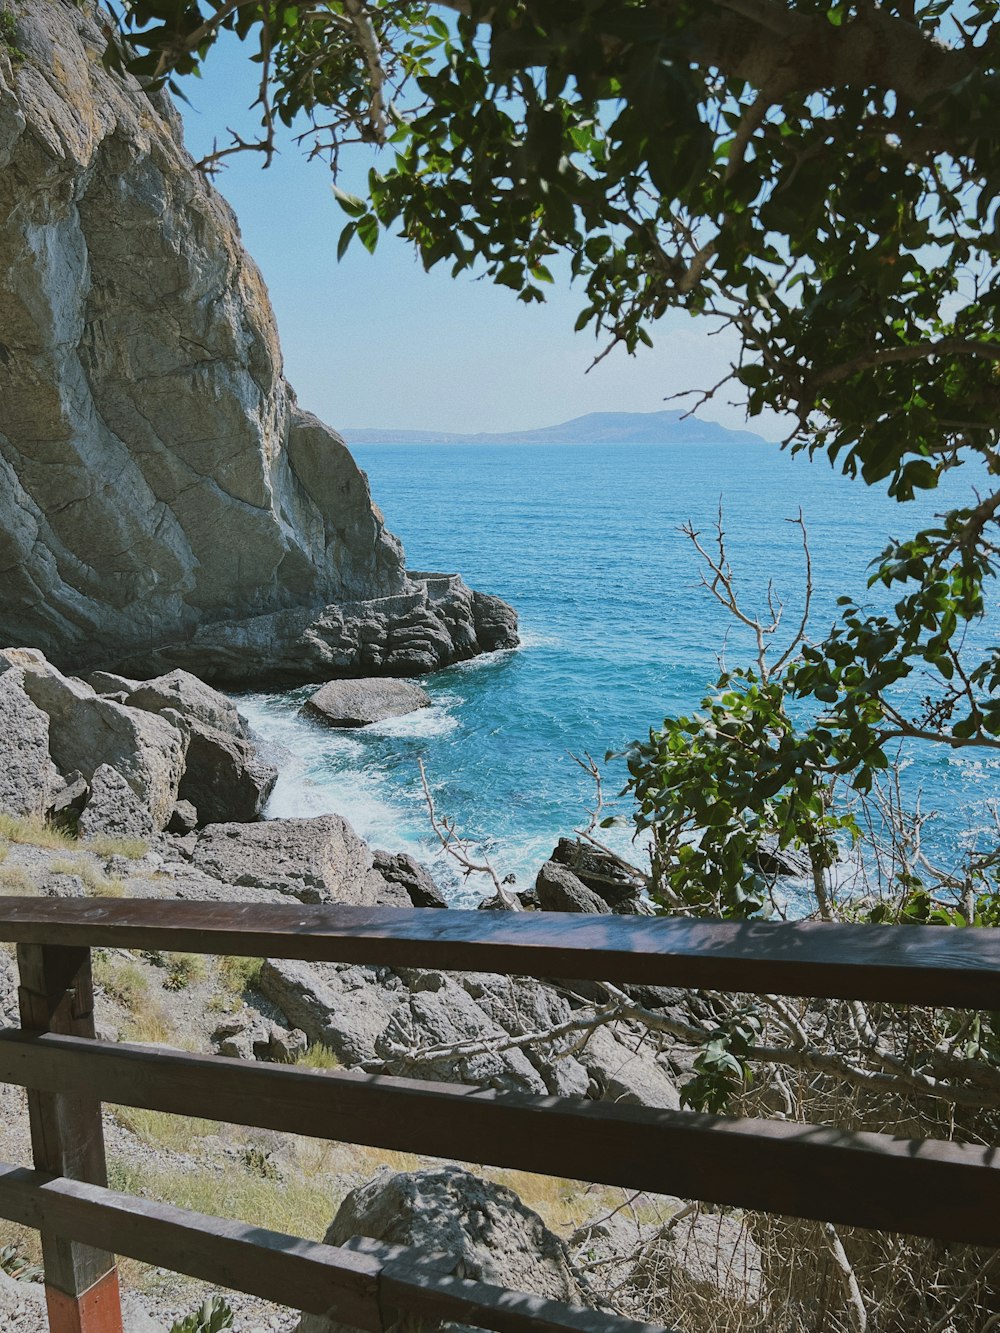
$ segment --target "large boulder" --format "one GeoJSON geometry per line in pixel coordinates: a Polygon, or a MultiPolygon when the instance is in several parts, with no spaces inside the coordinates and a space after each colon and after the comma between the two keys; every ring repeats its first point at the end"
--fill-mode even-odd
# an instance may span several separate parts
{"type": "Polygon", "coordinates": [[[91,782],[97,769],[105,765],[119,772],[149,811],[153,829],[163,829],[171,816],[183,770],[186,740],[182,733],[163,718],[98,695],[92,687],[81,680],[63,675],[37,654],[26,656],[23,651],[4,650],[1,656],[24,668],[23,687],[33,703],[49,718],[49,752],[62,772],[77,771],[91,782]]]}
{"type": "MultiPolygon", "coordinates": [[[[382,1242],[410,1247],[424,1255],[444,1258],[441,1267],[457,1276],[577,1305],[587,1302],[570,1266],[564,1244],[513,1191],[454,1166],[445,1167],[395,1174],[384,1168],[369,1182],[346,1196],[325,1236],[327,1244],[343,1245],[356,1237],[368,1237],[382,1242]]],[[[304,1315],[298,1326],[298,1333],[339,1333],[341,1326],[324,1316],[304,1315]]],[[[406,1333],[428,1333],[442,1324],[405,1317],[397,1327],[406,1333]]]]}
{"type": "Polygon", "coordinates": [[[401,1076],[488,1087],[497,1091],[592,1097],[671,1108],[679,1106],[677,1091],[652,1047],[624,1024],[597,1030],[579,1051],[580,1032],[520,1047],[509,1039],[550,1031],[564,1025],[574,1014],[569,998],[547,982],[482,973],[449,974],[430,969],[371,967],[352,964],[315,964],[271,958],[262,967],[256,985],[293,1026],[305,1030],[310,1040],[331,1048],[342,1065],[401,1076]]]}
{"type": "Polygon", "coordinates": [[[25,672],[0,655],[0,807],[0,813],[16,817],[44,815],[53,797],[62,784],[49,752],[49,716],[31,700],[25,689],[25,672]]]}
{"type": "Polygon", "coordinates": [[[489,1087],[499,1091],[546,1092],[545,1083],[525,1054],[515,1047],[501,1052],[450,1053],[439,1059],[420,1054],[426,1048],[471,1041],[502,1042],[509,1032],[481,1009],[459,979],[433,971],[363,967],[355,965],[313,965],[283,960],[266,960],[256,984],[293,1025],[304,1029],[311,1041],[328,1046],[344,1066],[372,1066],[393,1074],[489,1087]]]}
{"type": "Polygon", "coordinates": [[[612,855],[580,839],[560,838],[551,855],[550,861],[566,867],[588,888],[602,898],[615,912],[634,910],[635,899],[647,888],[645,881],[629,870],[612,855]]]}
{"type": "Polygon", "coordinates": [[[431,705],[431,697],[420,687],[400,680],[370,678],[366,679],[330,681],[303,703],[303,712],[334,727],[347,728],[361,727],[393,717],[405,715],[431,705]]]}
{"type": "Polygon", "coordinates": [[[408,997],[403,987],[388,970],[348,965],[311,965],[294,960],[268,959],[262,966],[256,984],[261,993],[277,1007],[290,1024],[305,1031],[310,1041],[328,1047],[344,1067],[361,1065],[376,1059],[379,1046],[397,1011],[408,997]]]}
{"type": "Polygon", "coordinates": [[[608,914],[611,910],[606,900],[586,886],[576,875],[565,866],[550,860],[541,867],[536,877],[535,890],[541,910],[566,912],[608,914]]]}
{"type": "Polygon", "coordinates": [[[680,1109],[680,1100],[676,1085],[664,1066],[656,1058],[650,1058],[647,1048],[649,1043],[623,1025],[613,1028],[603,1027],[596,1030],[575,1056],[595,1082],[598,1097],[602,1100],[674,1110],[680,1109]]]}
{"type": "Polygon", "coordinates": [[[447,908],[448,904],[426,867],[407,853],[392,853],[378,849],[372,849],[373,865],[378,872],[388,883],[402,887],[414,907],[447,908]]]}
{"type": "Polygon", "coordinates": [[[253,743],[236,735],[194,722],[188,723],[178,718],[180,729],[186,733],[188,744],[185,767],[179,788],[179,797],[196,808],[200,823],[248,822],[260,818],[267,800],[277,781],[278,770],[259,756],[253,743]]]}
{"type": "Polygon", "coordinates": [[[84,839],[102,837],[130,840],[148,840],[155,830],[150,810],[140,799],[125,778],[115,768],[102,764],[94,773],[91,781],[89,798],[79,818],[78,833],[84,839]]]}
{"type": "Polygon", "coordinates": [[[187,744],[184,771],[179,788],[179,797],[196,808],[201,823],[257,820],[277,780],[277,768],[261,759],[232,700],[186,671],[178,669],[149,681],[137,682],[99,671],[88,678],[115,694],[124,686],[127,706],[159,715],[184,734],[187,744]]]}
{"type": "Polygon", "coordinates": [[[375,905],[411,906],[403,889],[389,884],[374,870],[370,850],[343,818],[333,814],[310,818],[268,820],[254,824],[233,823],[209,824],[199,835],[190,856],[196,868],[226,884],[276,890],[307,903],[331,902],[366,906],[375,905]]]}
{"type": "Polygon", "coordinates": [[[168,97],[104,66],[107,22],[97,5],[69,0],[20,0],[10,10],[18,58],[0,42],[0,569],[0,631],[5,639],[35,644],[68,671],[111,670],[138,680],[183,666],[209,678],[243,682],[317,680],[339,675],[414,674],[517,642],[514,612],[449,576],[411,576],[354,460],[337,433],[300,408],[285,378],[273,313],[260,273],[243,249],[235,216],[184,151],[179,118],[168,97]]]}
{"type": "Polygon", "coordinates": [[[568,1246],[576,1271],[582,1271],[596,1296],[612,1300],[622,1312],[671,1327],[689,1318],[692,1328],[716,1328],[723,1310],[727,1317],[726,1327],[760,1327],[767,1310],[762,1256],[744,1217],[705,1206],[661,1197],[655,1210],[618,1210],[582,1224],[569,1238],[568,1246]],[[664,1212],[672,1213],[664,1223],[664,1212]]]}
{"type": "MultiPolygon", "coordinates": [[[[170,709],[186,720],[241,739],[246,738],[246,728],[233,701],[189,672],[179,669],[147,681],[132,683],[127,700],[129,706],[160,714],[170,709]]],[[[123,680],[103,673],[95,673],[98,678],[111,682],[111,693],[115,688],[114,682],[123,680]]]]}

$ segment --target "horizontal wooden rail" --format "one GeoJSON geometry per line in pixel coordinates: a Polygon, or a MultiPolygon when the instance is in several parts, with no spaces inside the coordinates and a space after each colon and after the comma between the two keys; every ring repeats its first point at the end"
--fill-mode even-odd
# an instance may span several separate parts
{"type": "Polygon", "coordinates": [[[516,975],[630,982],[802,996],[1000,1009],[1000,931],[985,928],[907,927],[798,922],[721,923],[700,920],[534,913],[142,900],[104,901],[0,897],[0,939],[25,944],[127,948],[494,972],[516,975]]]}
{"type": "Polygon", "coordinates": [[[783,1214],[984,1245],[1000,1245],[1000,1150],[981,1146],[909,1139],[790,1123],[720,1117],[569,1098],[497,1093],[477,1088],[343,1072],[300,1069],[72,1037],[0,1033],[0,1080],[49,1092],[68,1087],[109,1102],[347,1142],[652,1191],[783,1214]]]}
{"type": "Polygon", "coordinates": [[[455,1277],[442,1270],[455,1261],[361,1238],[345,1248],[315,1243],[240,1222],[219,1219],[94,1186],[0,1163],[0,1215],[9,1221],[71,1237],[85,1234],[91,1243],[123,1255],[250,1294],[311,1313],[326,1314],[348,1326],[377,1333],[394,1325],[400,1311],[432,1310],[435,1320],[445,1319],[503,1333],[652,1333],[655,1327],[602,1313],[455,1277]]]}

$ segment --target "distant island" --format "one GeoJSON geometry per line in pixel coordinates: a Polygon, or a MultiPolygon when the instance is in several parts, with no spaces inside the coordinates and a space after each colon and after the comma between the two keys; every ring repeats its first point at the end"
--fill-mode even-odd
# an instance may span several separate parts
{"type": "Polygon", "coordinates": [[[718,424],[684,416],[683,410],[664,410],[650,413],[612,412],[591,413],[560,424],[528,431],[468,434],[412,430],[366,428],[348,428],[341,431],[348,444],[610,444],[633,443],[656,444],[696,444],[712,442],[745,443],[763,443],[762,437],[748,431],[730,429],[718,424]]]}

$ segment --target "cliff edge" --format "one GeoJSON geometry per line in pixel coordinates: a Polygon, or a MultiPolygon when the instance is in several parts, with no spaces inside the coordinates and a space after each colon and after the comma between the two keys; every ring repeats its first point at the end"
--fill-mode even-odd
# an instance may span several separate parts
{"type": "Polygon", "coordinates": [[[412,675],[517,642],[515,614],[502,601],[471,591],[455,576],[412,575],[341,436],[300,408],[284,376],[274,317],[261,275],[242,247],[235,215],[193,168],[170,100],[102,68],[105,38],[100,10],[68,0],[17,0],[15,47],[0,44],[0,638],[33,644],[65,669],[116,668],[138,676],[182,666],[229,684],[375,674],[412,675]]]}

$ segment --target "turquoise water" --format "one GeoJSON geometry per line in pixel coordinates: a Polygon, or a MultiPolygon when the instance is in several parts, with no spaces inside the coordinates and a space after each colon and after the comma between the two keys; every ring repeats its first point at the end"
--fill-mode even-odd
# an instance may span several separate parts
{"type": "MultiPolygon", "coordinates": [[[[471,585],[509,600],[520,612],[523,647],[435,674],[425,681],[435,706],[418,714],[351,733],[333,732],[296,714],[305,692],[244,696],[240,705],[278,760],[282,774],[267,813],[282,816],[338,811],[376,845],[414,852],[429,861],[456,904],[478,901],[485,889],[481,881],[464,882],[436,852],[421,795],[417,760],[423,758],[438,807],[487,853],[498,872],[526,887],[558,838],[584,819],[594,786],[568,754],[621,749],[669,712],[694,710],[717,674],[720,653],[734,666],[748,659],[748,639],[698,584],[698,561],[677,526],[689,519],[709,536],[722,499],[730,558],[749,608],[762,609],[769,578],[785,603],[788,624],[802,607],[802,562],[799,532],[788,521],[801,507],[810,532],[815,584],[813,627],[817,638],[831,622],[837,595],[864,595],[866,566],[891,536],[904,536],[934,514],[970,498],[972,481],[956,473],[939,492],[902,506],[820,464],[782,454],[775,446],[719,443],[693,446],[359,446],[353,449],[392,530],[403,539],[411,568],[460,572],[471,585]]],[[[935,851],[948,856],[964,828],[986,828],[985,801],[1000,792],[1000,762],[928,752],[911,756],[906,781],[942,814],[927,834],[935,851]]],[[[621,787],[622,765],[611,764],[606,784],[609,795],[621,787]]],[[[629,832],[610,832],[624,848],[629,832]]]]}

